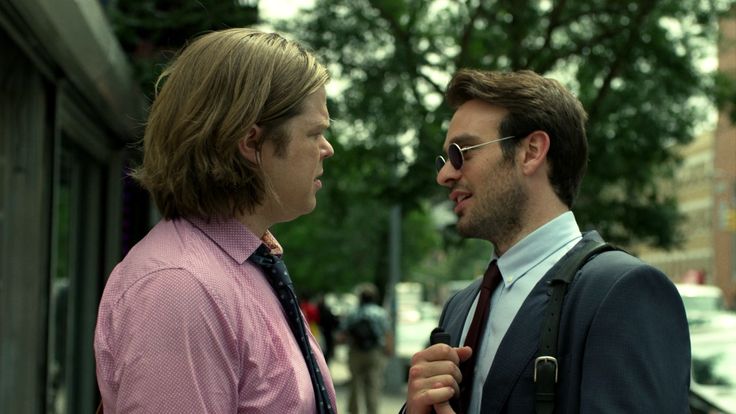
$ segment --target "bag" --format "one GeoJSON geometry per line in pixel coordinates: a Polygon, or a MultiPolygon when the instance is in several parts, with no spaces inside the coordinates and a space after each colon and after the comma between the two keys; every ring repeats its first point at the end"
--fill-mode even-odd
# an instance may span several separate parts
{"type": "Polygon", "coordinates": [[[535,404],[535,414],[554,414],[555,390],[558,381],[558,356],[557,343],[563,300],[568,287],[584,264],[595,256],[606,251],[622,250],[602,241],[590,240],[571,253],[568,259],[563,262],[550,282],[551,292],[540,336],[540,344],[534,366],[535,404]]]}
{"type": "Polygon", "coordinates": [[[348,326],[348,334],[355,348],[365,351],[373,349],[380,346],[380,335],[367,315],[361,315],[360,317],[348,326]]]}

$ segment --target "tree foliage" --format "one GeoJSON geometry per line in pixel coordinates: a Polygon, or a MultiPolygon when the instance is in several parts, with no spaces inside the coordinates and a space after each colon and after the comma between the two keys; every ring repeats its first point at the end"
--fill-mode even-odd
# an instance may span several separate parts
{"type": "MultiPolygon", "coordinates": [[[[402,226],[402,270],[406,279],[466,278],[482,270],[486,245],[461,240],[443,214],[447,193],[436,184],[433,158],[439,153],[451,111],[442,103],[445,84],[454,71],[463,67],[505,70],[528,69],[559,79],[578,95],[589,114],[590,164],[574,211],[583,228],[598,228],[609,241],[624,244],[644,242],[661,247],[673,247],[679,242],[677,204],[658,190],[656,180],[677,168],[676,145],[689,142],[704,114],[691,98],[706,94],[718,103],[734,102],[736,81],[723,75],[700,73],[697,63],[715,41],[718,14],[733,4],[734,0],[492,0],[439,1],[421,0],[316,0],[311,10],[277,26],[321,55],[335,77],[329,103],[333,124],[330,134],[337,155],[325,162],[325,187],[319,194],[319,204],[314,213],[273,229],[286,248],[287,259],[297,285],[310,290],[345,290],[360,281],[371,280],[382,286],[388,276],[387,244],[390,207],[400,206],[404,218],[402,226]]],[[[110,17],[125,49],[132,56],[143,90],[150,94],[159,69],[187,39],[211,29],[255,24],[257,9],[234,0],[203,0],[192,2],[165,0],[116,0],[110,7],[110,17]]]]}
{"type": "MultiPolygon", "coordinates": [[[[385,247],[379,234],[386,228],[385,212],[390,205],[399,204],[407,216],[418,212],[427,215],[447,195],[434,181],[433,158],[439,153],[450,112],[441,100],[449,75],[459,68],[470,67],[494,70],[529,69],[561,80],[580,98],[589,115],[588,131],[590,148],[590,166],[574,210],[582,228],[596,228],[609,240],[618,244],[646,243],[667,249],[679,243],[677,202],[659,191],[656,180],[671,173],[677,165],[676,146],[689,142],[706,112],[691,99],[714,92],[714,78],[723,84],[725,78],[702,73],[697,64],[716,41],[718,15],[734,2],[730,0],[575,0],[535,1],[317,0],[311,9],[278,26],[310,46],[328,62],[339,91],[332,94],[333,138],[339,145],[335,158],[326,162],[328,202],[320,204],[310,242],[322,244],[323,238],[363,257],[358,272],[386,272],[381,262],[368,260],[369,255],[380,255],[385,247]],[[357,238],[369,244],[351,250],[357,238]],[[360,223],[364,227],[351,227],[349,221],[360,223]],[[329,216],[330,224],[319,220],[329,216]]],[[[458,237],[444,237],[446,246],[458,237]]]]}

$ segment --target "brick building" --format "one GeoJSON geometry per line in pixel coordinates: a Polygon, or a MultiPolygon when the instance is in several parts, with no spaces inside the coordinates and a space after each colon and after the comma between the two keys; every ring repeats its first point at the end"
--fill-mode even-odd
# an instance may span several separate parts
{"type": "MultiPolygon", "coordinates": [[[[702,283],[718,285],[723,289],[730,307],[736,307],[736,127],[729,116],[732,108],[728,107],[720,110],[715,131],[702,134],[680,150],[683,161],[672,182],[662,183],[678,200],[680,211],[685,217],[682,229],[686,239],[680,248],[670,251],[653,250],[642,247],[634,248],[643,259],[662,269],[676,281],[698,280],[702,283]]],[[[719,70],[736,79],[736,6],[732,6],[730,12],[721,19],[718,52],[719,70]]]]}

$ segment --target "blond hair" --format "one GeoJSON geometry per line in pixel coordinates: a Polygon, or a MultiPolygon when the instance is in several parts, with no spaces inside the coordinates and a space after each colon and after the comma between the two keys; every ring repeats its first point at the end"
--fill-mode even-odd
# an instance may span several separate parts
{"type": "Polygon", "coordinates": [[[239,151],[239,143],[254,125],[262,127],[264,132],[256,147],[259,152],[265,140],[273,141],[277,155],[283,155],[289,139],[289,134],[280,129],[286,120],[299,114],[304,99],[324,86],[330,77],[325,68],[302,46],[275,33],[267,33],[245,28],[237,28],[208,33],[198,38],[182,50],[162,74],[156,84],[157,92],[147,123],[143,141],[143,164],[130,174],[150,193],[163,217],[167,219],[193,216],[209,219],[214,217],[229,218],[245,212],[252,212],[263,199],[265,191],[264,177],[257,165],[245,159],[239,151]]]}

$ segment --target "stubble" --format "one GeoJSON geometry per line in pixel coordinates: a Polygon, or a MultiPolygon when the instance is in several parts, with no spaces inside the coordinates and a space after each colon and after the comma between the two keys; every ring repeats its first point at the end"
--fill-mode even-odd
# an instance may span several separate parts
{"type": "Polygon", "coordinates": [[[514,161],[500,160],[494,168],[489,169],[485,182],[487,183],[483,190],[474,192],[475,204],[473,209],[458,222],[458,233],[464,237],[488,240],[496,246],[506,246],[522,229],[522,218],[527,207],[529,197],[520,182],[514,175],[514,161]]]}

